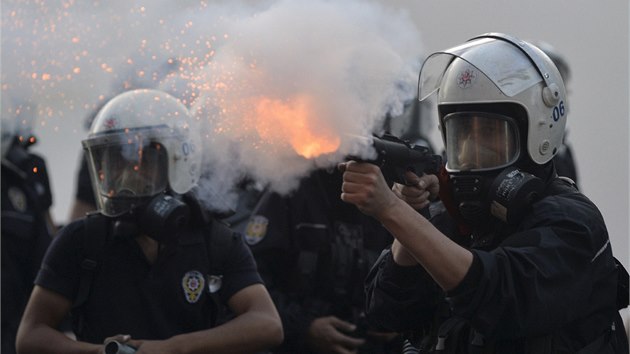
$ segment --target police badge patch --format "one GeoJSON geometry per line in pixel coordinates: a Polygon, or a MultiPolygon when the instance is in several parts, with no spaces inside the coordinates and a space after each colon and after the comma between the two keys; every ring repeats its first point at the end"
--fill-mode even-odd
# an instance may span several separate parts
{"type": "Polygon", "coordinates": [[[255,215],[250,218],[245,230],[244,235],[246,242],[250,245],[254,245],[260,242],[265,237],[267,229],[268,223],[268,219],[261,215],[255,215]]]}
{"type": "Polygon", "coordinates": [[[26,196],[22,190],[16,187],[10,187],[8,190],[8,198],[11,204],[16,211],[23,213],[27,210],[27,201],[26,196]]]}
{"type": "Polygon", "coordinates": [[[186,299],[190,303],[195,303],[199,300],[200,296],[203,291],[205,287],[205,277],[199,271],[193,270],[186,273],[182,279],[182,286],[186,299]]]}

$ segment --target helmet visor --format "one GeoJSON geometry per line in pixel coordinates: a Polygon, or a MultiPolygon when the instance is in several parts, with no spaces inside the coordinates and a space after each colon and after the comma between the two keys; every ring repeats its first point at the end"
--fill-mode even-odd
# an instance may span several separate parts
{"type": "Polygon", "coordinates": [[[495,169],[512,164],[519,156],[519,144],[516,124],[512,118],[502,115],[483,112],[455,112],[444,117],[445,137],[447,160],[447,170],[452,171],[462,171],[495,169]]]}
{"type": "Polygon", "coordinates": [[[109,198],[145,197],[154,195],[166,189],[167,183],[167,156],[164,147],[154,141],[144,146],[137,144],[111,145],[95,146],[89,150],[94,164],[94,169],[97,173],[97,184],[99,193],[109,198]]]}
{"type": "Polygon", "coordinates": [[[505,41],[489,38],[480,38],[446,50],[434,53],[424,61],[419,78],[419,100],[424,100],[439,88],[445,73],[447,69],[454,59],[459,58],[475,67],[491,81],[508,97],[512,97],[540,82],[542,78],[529,58],[513,45],[505,41]]]}

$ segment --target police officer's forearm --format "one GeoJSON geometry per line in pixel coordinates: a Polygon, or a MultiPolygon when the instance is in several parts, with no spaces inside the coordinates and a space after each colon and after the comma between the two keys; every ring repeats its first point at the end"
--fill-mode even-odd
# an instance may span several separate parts
{"type": "Polygon", "coordinates": [[[68,299],[57,293],[42,287],[36,285],[33,290],[31,297],[23,315],[18,331],[16,341],[17,352],[21,354],[39,354],[56,353],[79,354],[101,354],[102,346],[73,340],[63,333],[56,329],[71,309],[72,303],[68,299]]]}
{"type": "Polygon", "coordinates": [[[239,291],[230,298],[228,304],[237,316],[233,319],[220,326],[209,329],[176,336],[168,340],[168,345],[178,349],[178,353],[206,353],[210,354],[231,353],[250,353],[262,351],[279,345],[283,341],[282,323],[275,307],[264,286],[260,284],[254,284],[239,291]]]}
{"type": "Polygon", "coordinates": [[[103,346],[101,345],[77,341],[70,338],[63,333],[49,327],[39,327],[37,328],[27,329],[28,334],[22,336],[16,343],[18,354],[54,354],[58,353],[71,354],[102,354],[103,346]]]}
{"type": "Polygon", "coordinates": [[[70,354],[103,354],[103,345],[76,341],[66,336],[66,335],[51,328],[50,330],[57,333],[45,333],[42,331],[32,331],[33,336],[28,341],[22,342],[17,346],[17,354],[55,354],[59,353],[70,354]]]}
{"type": "Polygon", "coordinates": [[[418,264],[417,260],[414,257],[397,239],[394,239],[391,249],[393,259],[395,263],[401,266],[413,266],[418,264]]]}
{"type": "MultiPolygon", "coordinates": [[[[383,210],[377,217],[409,254],[428,271],[436,282],[446,291],[451,290],[461,282],[471,266],[473,257],[471,252],[455,243],[437,229],[424,217],[402,200],[399,200],[390,207],[383,210]]],[[[397,245],[398,258],[409,265],[409,259],[403,256],[401,251],[397,245]]]]}
{"type": "Polygon", "coordinates": [[[282,339],[281,328],[274,319],[269,317],[267,314],[255,311],[251,311],[241,315],[222,325],[207,330],[188,333],[176,336],[168,340],[168,347],[177,348],[177,352],[191,354],[252,353],[262,351],[279,345],[282,339]]]}

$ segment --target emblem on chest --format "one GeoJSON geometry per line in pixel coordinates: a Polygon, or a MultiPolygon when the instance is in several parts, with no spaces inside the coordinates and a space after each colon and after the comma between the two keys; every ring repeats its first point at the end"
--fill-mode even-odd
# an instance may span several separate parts
{"type": "Polygon", "coordinates": [[[202,293],[205,287],[205,278],[201,272],[194,270],[186,272],[182,279],[182,286],[186,300],[190,303],[195,303],[199,300],[202,293]]]}

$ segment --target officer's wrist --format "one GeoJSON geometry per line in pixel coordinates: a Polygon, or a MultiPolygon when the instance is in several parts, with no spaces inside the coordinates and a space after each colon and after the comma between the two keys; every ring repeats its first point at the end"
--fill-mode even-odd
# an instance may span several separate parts
{"type": "Polygon", "coordinates": [[[419,276],[421,277],[423,273],[423,268],[417,263],[411,266],[404,266],[396,263],[391,252],[385,257],[383,267],[383,277],[390,280],[396,284],[406,284],[405,286],[414,287],[418,281],[419,276]]]}
{"type": "Polygon", "coordinates": [[[409,253],[405,247],[395,240],[392,246],[392,257],[395,264],[404,267],[413,266],[418,264],[414,257],[409,253]]]}

